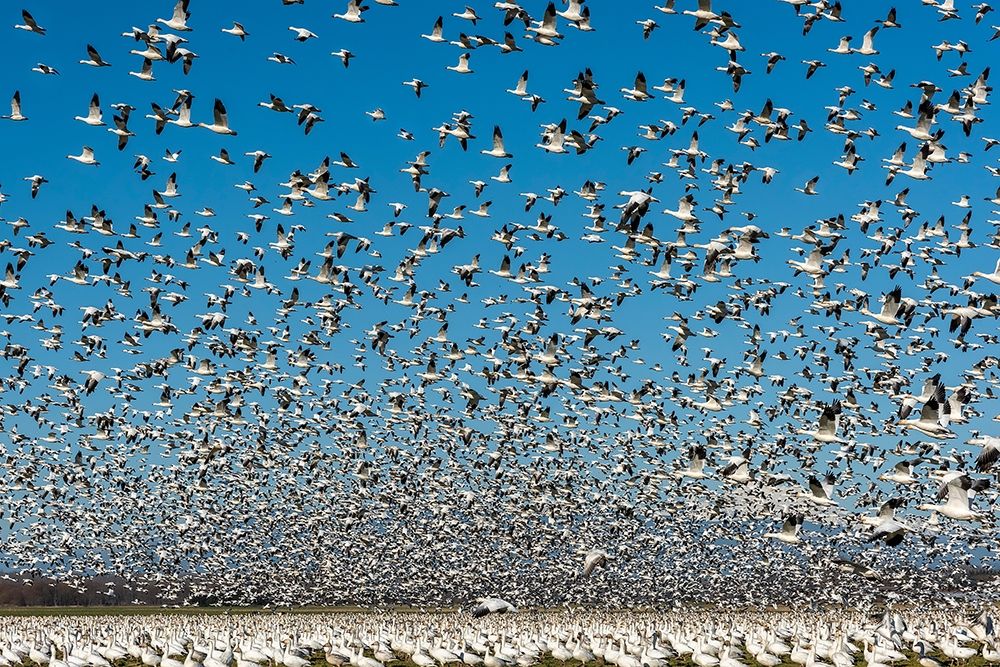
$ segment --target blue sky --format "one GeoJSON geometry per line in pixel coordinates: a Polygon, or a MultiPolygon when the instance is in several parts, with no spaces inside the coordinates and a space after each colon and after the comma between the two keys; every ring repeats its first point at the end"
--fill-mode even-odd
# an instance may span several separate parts
{"type": "MultiPolygon", "coordinates": [[[[775,167],[779,172],[767,187],[754,172],[723,222],[701,210],[702,233],[689,241],[704,243],[729,226],[747,224],[740,212],[755,212],[754,223],[772,235],[758,246],[763,262],[734,264],[735,275],[792,284],[766,317],[750,310],[746,317],[766,332],[790,329],[789,319],[801,316],[808,338],[772,346],[767,372],[785,373],[824,402],[835,398],[819,383],[792,376],[799,363],[774,364],[776,351],[807,343],[827,318],[807,313],[808,301],[790,295],[811,282],[785,265],[801,243],[774,234],[786,226],[795,233],[823,218],[856,213],[862,201],[882,199],[886,229],[901,224],[889,200],[906,186],[918,215],[906,234],[944,214],[947,226],[958,224],[965,211],[949,204],[965,193],[971,198],[974,248],[944,260],[940,276],[957,285],[971,270],[992,271],[998,250],[984,246],[993,230],[989,203],[998,183],[983,167],[997,165],[998,151],[983,152],[983,137],[996,135],[996,106],[982,106],[971,138],[941,113],[948,156],[971,152],[971,163],[938,165],[931,181],[917,183],[901,176],[887,187],[881,163],[905,139],[909,160],[919,143],[893,127],[913,123],[890,113],[920,96],[909,84],[929,78],[944,89],[934,100],[941,103],[997,59],[989,18],[974,26],[966,6],[961,20],[939,22],[935,9],[910,0],[897,3],[902,30],[880,30],[874,57],[828,53],[842,35],[860,36],[889,10],[889,2],[844,2],[845,24],[820,20],[805,38],[794,9],[782,3],[714,3],[730,10],[741,24],[739,62],[751,70],[737,94],[723,71],[728,56],[684,16],[664,16],[649,3],[588,2],[595,31],[582,33],[558,21],[565,38],[556,48],[532,43],[514,23],[509,28],[524,51],[505,55],[487,46],[471,51],[472,75],[448,71],[464,50],[422,39],[440,13],[448,40],[463,32],[503,39],[502,15],[486,2],[473,3],[482,17],[477,27],[452,16],[464,3],[403,0],[397,8],[373,4],[358,26],[330,18],[342,3],[221,3],[192,0],[187,47],[199,54],[189,75],[167,62],[154,63],[154,83],[127,75],[139,69],[142,44],[120,34],[170,15],[169,1],[126,5],[37,2],[26,4],[47,35],[18,31],[20,4],[0,12],[4,99],[19,89],[27,123],[0,122],[2,218],[31,223],[16,237],[2,224],[0,238],[25,248],[25,235],[43,230],[56,243],[30,257],[7,313],[31,313],[31,291],[48,284],[47,274],[68,272],[81,254],[66,244],[75,240],[95,251],[90,275],[99,275],[100,248],[119,241],[92,233],[77,238],[53,227],[69,209],[79,218],[97,204],[123,233],[174,171],[182,196],[168,202],[180,212],[180,223],[160,211],[163,248],[144,247],[155,231],[139,226],[139,239],[124,240],[126,247],[183,257],[195,239],[175,237],[183,222],[218,230],[227,265],[274,240],[276,226],[304,225],[289,261],[268,250],[260,263],[285,296],[297,285],[304,301],[316,301],[325,291],[314,282],[281,280],[302,256],[319,266],[326,233],[341,231],[371,239],[380,257],[347,254],[343,264],[381,264],[386,280],[421,236],[418,228],[391,239],[374,235],[392,216],[389,201],[408,204],[399,221],[426,225],[427,194],[415,192],[402,168],[422,150],[431,150],[425,185],[449,192],[440,210],[492,200],[491,218],[442,222],[462,226],[467,236],[419,265],[417,288],[435,291],[440,280],[451,283],[451,294],[439,292],[434,305],[451,308],[449,339],[458,342],[484,335],[489,348],[499,335],[473,326],[482,318],[513,312],[522,324],[535,307],[520,302],[487,309],[480,299],[504,293],[525,296],[513,283],[490,275],[506,252],[489,237],[506,222],[530,224],[544,211],[569,239],[536,242],[519,233],[524,253],[513,266],[549,253],[553,272],[542,279],[578,297],[573,278],[605,277],[596,294],[614,294],[610,268],[622,263],[610,248],[624,239],[610,231],[600,245],[583,242],[586,203],[571,193],[587,179],[607,184],[601,198],[613,229],[622,190],[644,189],[649,171],[664,172],[650,216],[659,238],[671,242],[678,222],[659,213],[685,195],[684,185],[664,163],[671,149],[687,147],[697,118],[657,143],[638,138],[638,125],[665,119],[680,124],[679,106],[662,99],[637,104],[620,96],[641,69],[652,87],[668,76],[687,80],[685,103],[716,117],[698,129],[702,150],[729,163],[775,167]],[[375,192],[365,214],[346,210],[354,194],[282,217],[271,212],[291,171],[308,172],[343,150],[361,167],[354,171],[333,167],[332,183],[367,176],[375,192]],[[569,119],[570,128],[587,129],[564,91],[585,67],[592,68],[601,98],[624,113],[596,131],[603,139],[585,155],[550,155],[537,148],[542,124],[569,119]],[[758,111],[769,98],[815,130],[803,141],[773,141],[752,151],[724,129],[744,110],[758,111]],[[146,116],[152,103],[171,106],[178,88],[193,92],[193,119],[208,122],[215,97],[224,101],[235,138],[170,126],[158,137],[146,116]],[[844,84],[856,91],[845,104],[864,116],[851,127],[877,129],[879,137],[856,139],[862,167],[852,176],[831,163],[842,155],[843,138],[824,130],[827,110],[844,84]],[[113,102],[134,105],[129,127],[136,135],[120,153],[107,129],[78,123],[95,91],[110,125],[113,102]],[[292,117],[257,106],[271,95],[321,108],[323,121],[307,137],[292,117]],[[465,151],[451,138],[439,149],[434,128],[462,109],[472,114],[475,138],[465,151]],[[893,90],[864,86],[858,67],[870,62],[897,73],[893,90]],[[450,270],[479,253],[484,271],[475,289],[467,290],[450,270]],[[525,214],[523,192],[544,193],[559,185],[569,193],[557,207],[542,201],[525,214]],[[527,68],[528,89],[547,100],[536,110],[508,92],[527,68]],[[512,161],[485,156],[494,124],[501,127],[512,161]],[[931,44],[961,39],[974,47],[964,58],[950,51],[938,62],[931,44]],[[237,185],[249,179],[270,202],[254,212],[237,185]],[[89,168],[64,158],[92,145],[101,166],[89,168]],[[149,155],[155,175],[142,182],[132,169],[136,154],[149,155]],[[89,42],[112,67],[81,66],[89,42]],[[219,31],[235,19],[251,33],[245,42],[219,31]],[[33,201],[24,178],[34,173],[49,179],[33,201]],[[245,153],[257,150],[272,154],[257,175],[245,153]],[[761,54],[771,50],[786,56],[768,76],[761,54]],[[801,60],[815,58],[828,64],[807,81],[801,60]],[[649,149],[629,167],[621,147],[633,144],[649,149]],[[651,17],[661,25],[646,41],[635,21],[651,17]],[[288,26],[310,28],[319,38],[298,44],[288,26]],[[513,162],[510,185],[489,180],[505,163],[513,162]],[[402,82],[415,77],[429,84],[419,99],[402,82]],[[225,147],[237,164],[225,167],[208,158],[225,147]],[[272,216],[257,234],[246,215],[258,212],[272,216]],[[357,55],[346,69],[330,52],[345,48],[357,55]],[[819,175],[816,198],[793,191],[819,175]],[[30,70],[39,62],[55,67],[61,74],[47,77],[30,70]],[[475,178],[490,183],[478,200],[469,181],[475,178]],[[267,61],[275,51],[295,59],[292,66],[267,61]],[[971,77],[947,78],[963,59],[971,77]],[[160,159],[168,149],[182,152],[175,165],[160,159]],[[218,214],[206,221],[193,213],[207,205],[218,214]],[[366,112],[383,108],[387,120],[374,123],[366,112]],[[341,224],[325,215],[345,212],[355,221],[341,224]],[[713,104],[731,98],[736,111],[723,112],[713,104]],[[247,246],[236,242],[237,230],[251,233],[247,246]],[[413,142],[396,137],[402,127],[414,134],[413,142]],[[468,291],[471,304],[453,302],[468,291]],[[860,110],[864,98],[878,110],[860,110]]],[[[147,309],[146,278],[155,266],[150,259],[115,269],[132,282],[132,300],[101,284],[83,287],[60,281],[50,289],[66,315],[55,319],[43,308],[33,317],[65,327],[63,350],[43,350],[31,322],[0,323],[12,341],[30,348],[32,364],[50,365],[82,382],[80,370],[129,369],[183,344],[177,336],[151,336],[133,358],[116,345],[138,308],[147,309]],[[81,306],[103,305],[110,297],[127,320],[86,331],[106,337],[108,358],[73,362],[81,306]]],[[[734,292],[732,280],[701,285],[692,302],[649,289],[649,267],[633,264],[625,270],[644,290],[615,309],[611,323],[625,335],[597,345],[605,355],[636,338],[640,345],[623,360],[629,371],[626,392],[648,381],[672,387],[671,373],[699,373],[703,346],[727,359],[726,373],[741,365],[747,331],[729,322],[715,339],[691,338],[687,366],[680,366],[661,337],[671,313],[690,315],[734,292]]],[[[366,371],[352,366],[355,344],[376,321],[402,322],[411,313],[402,306],[380,303],[365,289],[327,350],[313,345],[318,360],[345,364],[341,380],[400,390],[400,376],[422,368],[386,370],[368,349],[366,371]]],[[[198,271],[169,270],[190,283],[187,303],[164,307],[185,334],[208,308],[204,296],[233,278],[204,265],[198,271]]],[[[914,281],[876,269],[861,283],[856,266],[826,279],[871,294],[874,311],[882,293],[898,282],[913,299],[930,267],[920,262],[914,281]]],[[[934,344],[950,358],[934,368],[950,388],[995,347],[959,353],[941,334],[934,344]]],[[[231,303],[227,327],[239,326],[252,311],[266,341],[278,299],[257,294],[231,303]]],[[[106,383],[82,401],[89,418],[62,443],[75,453],[74,439],[95,431],[92,416],[119,403],[106,383]]],[[[972,451],[961,445],[973,428],[989,432],[997,401],[981,397],[981,416],[957,428],[960,438],[942,445],[972,451]]],[[[696,415],[674,406],[689,420],[662,463],[684,458],[685,445],[704,437],[696,415]]],[[[787,422],[813,429],[815,412],[781,416],[753,439],[771,442],[787,422]]],[[[850,248],[852,262],[874,244],[851,222],[834,256],[850,248]]],[[[539,337],[573,334],[565,304],[556,303],[539,337]]],[[[156,412],[160,379],[138,383],[131,408],[156,412]]],[[[0,403],[15,406],[53,392],[42,377],[17,394],[7,391],[0,403]]],[[[390,344],[403,356],[440,326],[428,318],[412,341],[399,332],[390,344]]],[[[49,431],[20,413],[6,417],[6,425],[33,439],[49,431]]],[[[870,344],[858,313],[846,313],[844,335],[870,344]]],[[[730,409],[736,423],[721,425],[741,448],[745,406],[730,409]]],[[[717,194],[703,173],[695,196],[702,210],[717,194]]],[[[290,317],[292,351],[308,328],[301,312],[290,317]]],[[[861,348],[856,365],[876,368],[883,362],[861,348]]],[[[178,366],[169,376],[174,387],[186,386],[191,375],[178,366]]],[[[174,453],[154,448],[150,461],[173,466],[174,453]]],[[[869,396],[883,407],[876,420],[887,420],[896,407],[883,397],[869,396]]],[[[254,367],[243,359],[214,359],[219,368],[254,367]]],[[[578,350],[556,374],[564,378],[581,363],[578,350]]],[[[760,401],[773,406],[778,391],[765,382],[760,401]]],[[[789,459],[781,466],[796,479],[805,479],[796,461],[789,459]]],[[[995,333],[995,320],[983,319],[970,332],[995,333]]],[[[901,437],[859,438],[886,449],[901,437]]],[[[473,421],[492,450],[491,423],[473,421]]],[[[486,391],[482,378],[460,373],[461,381],[486,391]]],[[[831,451],[820,451],[816,471],[825,472],[831,451]]],[[[545,3],[525,2],[533,16],[541,16],[545,3]]],[[[210,359],[211,352],[200,343],[189,354],[210,359]]],[[[194,399],[176,398],[175,418],[194,399]]],[[[903,369],[919,369],[919,358],[902,359],[903,369]]],[[[929,372],[914,373],[915,394],[929,372]]],[[[234,443],[245,437],[245,429],[231,428],[234,443]]],[[[50,455],[53,467],[72,453],[50,455]]],[[[616,427],[595,427],[611,439],[616,427]]],[[[965,296],[934,297],[964,304],[965,296]]],[[[563,437],[573,430],[545,426],[563,437]]],[[[167,432],[186,428],[166,420],[167,432]]],[[[946,332],[947,319],[929,322],[946,332]]],[[[270,391],[260,402],[273,407],[270,391]]]]}

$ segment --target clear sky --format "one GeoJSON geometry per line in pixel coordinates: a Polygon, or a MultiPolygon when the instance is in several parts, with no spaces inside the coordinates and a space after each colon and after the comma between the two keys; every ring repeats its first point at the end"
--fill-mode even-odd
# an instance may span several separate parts
{"type": "MultiPolygon", "coordinates": [[[[328,293],[318,282],[283,278],[304,257],[315,275],[329,233],[343,232],[373,240],[367,255],[349,250],[342,260],[356,283],[362,265],[384,267],[379,283],[400,298],[407,287],[387,280],[420,239],[419,228],[389,238],[375,235],[393,216],[390,201],[408,205],[397,220],[426,226],[427,199],[400,170],[423,149],[431,152],[423,185],[447,191],[439,212],[492,200],[489,218],[444,219],[441,227],[462,227],[466,235],[419,264],[416,288],[437,292],[430,304],[450,310],[448,339],[458,343],[485,335],[482,352],[499,342],[499,331],[474,326],[509,311],[521,328],[535,308],[519,285],[489,274],[508,252],[490,238],[503,224],[533,224],[542,211],[567,239],[532,240],[521,230],[513,266],[551,255],[545,282],[578,297],[574,279],[602,278],[594,293],[613,296],[621,289],[610,279],[624,235],[606,232],[603,243],[586,243],[586,202],[572,193],[588,179],[606,184],[600,198],[613,231],[625,192],[646,188],[649,172],[663,172],[649,216],[660,241],[672,242],[679,224],[660,210],[675,207],[686,183],[664,164],[673,149],[686,148],[695,129],[708,159],[777,169],[770,186],[753,172],[723,220],[706,210],[719,195],[700,171],[695,197],[703,230],[688,241],[704,244],[728,227],[748,224],[742,213],[754,212],[753,223],[771,235],[757,246],[763,261],[734,263],[735,276],[791,284],[766,315],[749,310],[743,316],[766,333],[805,326],[805,338],[762,344],[771,354],[764,370],[812,391],[817,404],[837,398],[827,383],[795,375],[816,360],[774,362],[776,353],[816,341],[835,357],[832,345],[813,327],[831,324],[821,311],[811,312],[810,278],[793,275],[786,262],[809,245],[777,234],[784,227],[796,234],[820,219],[856,213],[864,201],[883,200],[881,225],[890,230],[902,225],[891,199],[906,186],[915,216],[904,237],[942,216],[952,242],[965,210],[951,204],[969,195],[975,248],[941,258],[940,277],[957,286],[973,270],[991,272],[999,253],[989,243],[997,182],[984,167],[997,166],[1000,149],[984,152],[983,136],[996,136],[996,105],[981,106],[970,138],[943,112],[937,117],[949,158],[968,151],[969,162],[940,164],[923,183],[899,176],[887,187],[882,162],[905,140],[908,163],[920,143],[894,127],[916,123],[891,113],[921,95],[911,84],[930,79],[943,89],[933,100],[940,104],[996,60],[998,42],[990,42],[992,13],[978,25],[965,2],[959,19],[940,22],[937,10],[913,0],[895,2],[903,29],[881,29],[875,38],[876,56],[830,54],[843,34],[860,39],[891,7],[887,2],[843,2],[844,22],[818,21],[804,38],[796,11],[784,2],[715,2],[739,21],[739,62],[750,71],[737,94],[724,71],[728,55],[686,16],[665,16],[649,2],[588,1],[595,31],[583,32],[558,19],[564,38],[555,48],[531,42],[518,21],[506,28],[492,3],[472,2],[481,17],[476,26],[453,15],[464,3],[402,0],[399,6],[372,5],[361,25],[333,19],[344,3],[313,0],[287,7],[277,0],[238,3],[191,0],[185,47],[198,54],[187,76],[178,63],[154,62],[154,82],[128,75],[142,66],[130,28],[170,17],[171,3],[24,3],[47,34],[19,30],[21,4],[7,4],[0,12],[1,98],[19,91],[26,122],[0,121],[0,219],[30,223],[15,236],[11,224],[0,225],[0,269],[43,230],[53,245],[32,249],[0,322],[11,343],[30,350],[26,387],[12,380],[0,399],[7,412],[0,441],[9,449],[67,448],[46,458],[53,466],[74,456],[79,439],[96,432],[95,414],[123,404],[106,378],[92,395],[79,397],[85,418],[54,443],[36,440],[65,423],[64,407],[53,405],[39,421],[18,408],[58,396],[47,377],[31,378],[35,365],[54,367],[83,385],[83,371],[115,372],[163,357],[176,347],[223,370],[255,369],[263,358],[214,357],[206,334],[189,350],[183,338],[210,311],[204,295],[238,283],[226,271],[241,257],[255,262],[282,294],[237,296],[228,307],[226,328],[255,329],[263,342],[290,326],[286,351],[309,346],[319,362],[345,365],[335,378],[349,384],[365,379],[367,390],[410,391],[436,345],[411,353],[440,327],[431,317],[396,335],[389,347],[417,364],[388,370],[368,345],[363,370],[353,363],[375,322],[403,323],[411,309],[379,300],[364,286],[343,316],[343,330],[315,345],[302,338],[316,323],[300,312],[275,325],[276,309],[296,286],[304,303],[328,293]],[[60,280],[50,287],[48,274],[68,275],[86,247],[91,277],[101,275],[102,248],[117,245],[183,260],[204,223],[220,234],[202,253],[225,251],[224,269],[201,264],[198,270],[129,261],[109,271],[131,281],[131,299],[104,282],[83,286],[60,280]],[[563,120],[586,134],[590,121],[576,121],[578,104],[565,99],[575,76],[590,67],[601,99],[623,113],[595,131],[602,139],[585,155],[554,155],[539,149],[541,125],[563,120]],[[356,194],[277,215],[290,172],[308,173],[343,150],[360,168],[332,167],[331,184],[367,177],[374,191],[365,213],[348,210],[356,194]],[[186,303],[160,303],[181,334],[150,336],[133,356],[119,344],[138,310],[149,310],[148,277],[154,268],[188,282],[186,303]],[[814,130],[803,141],[764,141],[762,128],[753,125],[754,151],[726,129],[745,109],[758,113],[768,98],[814,130]],[[149,105],[172,106],[180,88],[192,93],[192,120],[211,123],[213,99],[223,100],[235,137],[169,125],[156,136],[149,105]],[[878,133],[854,140],[863,161],[853,176],[832,163],[842,155],[845,137],[823,129],[842,85],[855,90],[842,106],[861,115],[847,126],[878,133]],[[423,39],[441,14],[446,38],[479,33],[500,41],[509,29],[523,50],[507,54],[487,45],[471,51],[472,75],[449,71],[464,49],[423,39]],[[111,299],[124,318],[82,332],[104,336],[106,356],[89,355],[79,346],[81,309],[111,299]],[[135,134],[121,152],[108,129],[80,123],[95,92],[110,126],[115,102],[136,107],[127,125],[135,134]],[[687,81],[683,106],[657,97],[643,104],[622,98],[640,70],[651,87],[670,77],[687,81]],[[115,236],[75,235],[54,228],[67,212],[87,216],[94,204],[114,220],[115,236]],[[167,201],[179,214],[174,222],[163,208],[158,231],[134,221],[175,171],[180,197],[167,201]],[[261,108],[270,95],[320,108],[323,120],[307,136],[292,115],[261,108]],[[440,148],[435,128],[462,110],[471,114],[473,135],[466,152],[450,136],[440,148]],[[697,129],[698,116],[658,142],[638,137],[643,123],[681,123],[682,106],[715,116],[697,129]],[[278,226],[302,225],[288,260],[269,248],[278,226]],[[896,73],[891,89],[865,85],[859,67],[871,62],[896,73]],[[560,186],[569,194],[556,206],[542,200],[526,213],[522,194],[560,186]],[[484,270],[471,290],[451,271],[476,255],[484,270]],[[529,91],[545,98],[537,110],[509,92],[526,69],[529,91]],[[45,287],[65,310],[60,317],[32,305],[32,293],[45,287]],[[496,124],[513,159],[482,156],[496,124]],[[62,349],[44,349],[41,323],[63,326],[62,349]],[[968,41],[972,52],[935,58],[934,43],[968,41]],[[111,66],[98,69],[80,64],[89,42],[111,66]],[[246,180],[270,202],[255,210],[239,185],[246,180]],[[152,176],[143,181],[133,169],[137,154],[149,156],[152,176]],[[99,167],[67,160],[93,146],[99,167]],[[245,41],[221,32],[236,20],[250,33],[245,41]],[[36,174],[48,179],[34,200],[25,178],[36,174]],[[773,51],[786,56],[769,75],[762,54],[773,51]],[[259,150],[271,154],[257,174],[247,153],[259,150]],[[506,163],[513,163],[509,185],[489,179],[506,163]],[[318,37],[297,43],[289,26],[308,28],[318,37]],[[513,303],[487,308],[482,299],[508,293],[513,303]],[[820,59],[827,65],[805,80],[806,59],[820,59]],[[428,84],[419,98],[403,82],[416,77],[428,84]],[[209,159],[223,147],[236,162],[230,167],[209,159]],[[793,190],[818,175],[814,198],[793,190]],[[648,18],[660,24],[646,40],[637,21],[648,18]],[[622,146],[648,149],[629,166],[622,146]],[[947,70],[965,62],[970,76],[950,78],[947,70]],[[333,53],[342,48],[355,54],[347,69],[333,53]],[[271,216],[256,233],[248,213],[271,216]],[[58,76],[31,71],[39,62],[58,69],[58,76]],[[478,199],[469,180],[489,183],[478,199]],[[180,151],[175,164],[162,159],[166,151],[180,151]],[[366,113],[384,109],[385,120],[376,122],[366,113]],[[162,248],[145,245],[162,231],[162,248]],[[139,238],[121,238],[132,222],[139,238]],[[270,62],[275,51],[295,64],[270,62]],[[331,213],[347,214],[352,223],[329,219],[331,213]],[[190,222],[192,238],[175,235],[190,222]],[[734,112],[716,106],[730,98],[734,112]]],[[[705,423],[669,391],[701,400],[670,375],[702,372],[703,346],[725,361],[722,378],[742,365],[748,330],[733,322],[691,321],[691,329],[716,328],[718,338],[691,337],[684,366],[661,337],[675,311],[691,318],[737,290],[731,278],[714,284],[700,281],[704,251],[694,248],[697,291],[688,302],[649,285],[651,267],[632,262],[622,272],[643,290],[614,308],[609,323],[624,335],[596,345],[606,355],[637,339],[613,375],[600,367],[586,382],[611,381],[627,393],[649,382],[666,388],[665,407],[682,415],[680,430],[652,429],[672,445],[659,461],[665,469],[686,457],[686,444],[704,441],[705,423]]],[[[817,413],[811,409],[781,415],[750,437],[745,404],[711,417],[737,448],[759,445],[776,469],[802,482],[809,473],[790,451],[775,452],[773,442],[789,426],[813,430],[817,413]]],[[[947,341],[948,319],[933,317],[933,349],[949,355],[929,371],[919,366],[930,351],[892,361],[913,377],[912,394],[936,371],[953,388],[976,362],[998,351],[994,345],[961,352],[947,341]]],[[[869,295],[877,312],[881,295],[899,283],[905,296],[919,300],[930,265],[918,260],[913,279],[875,267],[862,282],[857,264],[827,277],[825,292],[840,283],[869,295]]],[[[201,386],[154,423],[167,434],[245,438],[245,428],[179,418],[206,394],[201,386]]],[[[126,422],[141,423],[141,411],[156,412],[162,378],[131,379],[130,409],[101,448],[123,448],[126,422]]],[[[974,415],[943,448],[976,451],[962,444],[974,430],[995,433],[996,400],[978,386],[974,415]]],[[[458,382],[444,382],[455,402],[448,406],[428,387],[425,407],[459,413],[461,384],[489,393],[482,376],[458,370],[468,362],[478,372],[487,362],[470,357],[457,363],[458,382]]],[[[880,368],[859,313],[845,312],[839,338],[856,339],[857,367],[880,368]]],[[[545,309],[549,317],[532,341],[580,331],[561,299],[545,309]]],[[[852,263],[877,244],[850,221],[832,259],[849,249],[852,263]]],[[[898,406],[883,396],[867,395],[881,410],[870,417],[882,429],[898,406]]],[[[554,414],[577,402],[566,387],[533,406],[552,405],[554,414]]],[[[635,422],[583,424],[611,441],[635,422]]],[[[888,450],[903,437],[864,433],[852,439],[888,450]]],[[[829,447],[816,455],[815,472],[842,469],[829,447]]],[[[757,401],[774,407],[782,390],[763,379],[757,401]]],[[[571,344],[569,361],[554,372],[565,380],[586,355],[571,344]]],[[[469,418],[494,451],[492,417],[469,418]]],[[[974,321],[968,340],[997,331],[995,318],[974,321]]],[[[366,426],[375,434],[385,427],[383,394],[366,426]]],[[[282,378],[251,398],[269,411],[282,378]]],[[[174,389],[189,385],[193,373],[179,366],[168,375],[174,389]]],[[[178,465],[174,453],[154,448],[148,459],[158,465],[178,465]]],[[[546,424],[535,433],[572,438],[573,428],[546,424]]],[[[967,296],[941,291],[932,298],[964,306],[967,296]]],[[[524,8],[540,19],[546,3],[531,1],[524,8]]],[[[0,362],[13,379],[19,358],[0,362]]],[[[882,262],[898,263],[902,242],[882,262]]],[[[914,328],[932,311],[921,304],[914,328]]],[[[677,0],[677,10],[694,8],[694,0],[677,0]]],[[[279,351],[280,368],[298,375],[279,351]]],[[[829,374],[844,373],[836,358],[829,374]]],[[[913,251],[939,240],[914,242],[913,251]]],[[[737,387],[756,385],[741,375],[737,387]]],[[[610,405],[625,417],[630,407],[610,405]]]]}

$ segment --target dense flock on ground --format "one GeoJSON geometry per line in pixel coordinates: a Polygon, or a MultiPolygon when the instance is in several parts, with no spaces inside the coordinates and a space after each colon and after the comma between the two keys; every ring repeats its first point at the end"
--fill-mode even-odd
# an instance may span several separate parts
{"type": "Polygon", "coordinates": [[[802,613],[723,610],[619,613],[615,612],[522,612],[478,617],[463,613],[407,613],[191,614],[8,617],[1,620],[0,660],[4,666],[73,667],[318,667],[530,667],[534,665],[612,665],[621,667],[834,667],[910,665],[914,667],[939,667],[943,664],[977,666],[1000,662],[996,631],[990,609],[959,613],[872,610],[802,613]]]}
{"type": "MultiPolygon", "coordinates": [[[[227,22],[209,21],[207,0],[140,3],[144,28],[74,20],[75,8],[25,0],[24,11],[4,5],[4,86],[12,101],[0,121],[0,146],[31,138],[38,150],[7,151],[0,167],[0,446],[0,557],[7,579],[124,577],[136,591],[229,603],[455,604],[494,594],[518,606],[585,603],[612,606],[716,601],[737,604],[947,600],[995,596],[997,404],[1000,169],[988,66],[998,54],[990,6],[954,0],[836,1],[503,2],[348,1],[278,0],[231,6],[227,22]],[[371,87],[357,72],[385,54],[395,93],[371,87]],[[53,163],[37,156],[68,129],[75,138],[53,163]],[[676,58],[670,46],[690,39],[706,56],[676,58]],[[242,97],[215,92],[238,72],[242,97]],[[671,59],[628,59],[653,44],[671,59]],[[90,83],[130,94],[68,93],[90,83]],[[410,38],[378,41],[404,25],[410,38]]],[[[660,650],[728,666],[774,641],[815,665],[872,649],[868,621],[848,614],[812,624],[790,615],[766,621],[652,618],[618,630],[596,616],[582,626],[537,619],[482,642],[479,629],[443,620],[436,640],[397,617],[345,630],[335,620],[283,619],[274,631],[167,620],[144,631],[140,619],[66,630],[60,642],[38,621],[13,622],[3,640],[66,667],[65,649],[140,649],[144,664],[181,667],[224,654],[255,667],[236,645],[255,636],[273,652],[260,659],[297,667],[296,649],[388,647],[423,667],[445,663],[431,649],[474,652],[490,667],[563,654],[627,651],[619,667],[660,650]]],[[[940,654],[975,642],[995,656],[993,641],[928,617],[881,645],[940,654]]]]}

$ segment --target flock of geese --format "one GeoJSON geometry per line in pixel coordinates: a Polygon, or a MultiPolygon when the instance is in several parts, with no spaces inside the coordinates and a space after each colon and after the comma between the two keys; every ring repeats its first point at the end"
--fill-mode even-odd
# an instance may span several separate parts
{"type": "Polygon", "coordinates": [[[883,611],[808,613],[687,610],[661,613],[639,612],[626,616],[605,612],[535,612],[474,620],[463,614],[415,612],[125,616],[4,618],[0,655],[4,666],[102,667],[129,664],[151,667],[312,667],[384,667],[393,663],[422,667],[530,667],[537,664],[612,665],[619,667],[667,667],[684,663],[704,667],[736,667],[794,665],[805,667],[852,667],[857,664],[889,666],[914,660],[922,667],[939,667],[943,664],[995,664],[1000,662],[1000,649],[994,620],[988,610],[969,615],[883,611]]]}
{"type": "MultiPolygon", "coordinates": [[[[542,605],[784,604],[947,603],[996,596],[999,317],[1000,169],[989,72],[999,44],[989,5],[952,0],[900,0],[898,5],[840,0],[601,2],[346,2],[335,12],[318,0],[249,3],[159,2],[124,9],[145,28],[89,20],[87,7],[38,3],[10,15],[2,47],[11,112],[0,117],[0,461],[0,576],[27,585],[39,574],[80,586],[107,575],[132,591],[226,603],[464,604],[486,595],[476,616],[542,605]]],[[[930,615],[879,621],[845,612],[825,619],[673,616],[567,621],[546,615],[486,626],[385,619],[291,618],[275,622],[170,619],[2,621],[3,663],[85,667],[132,655],[151,667],[299,666],[319,651],[334,665],[377,667],[406,653],[416,665],[531,665],[542,657],[653,667],[678,654],[704,667],[791,661],[812,667],[891,663],[910,650],[928,667],[940,658],[999,657],[991,622],[930,615]]]]}

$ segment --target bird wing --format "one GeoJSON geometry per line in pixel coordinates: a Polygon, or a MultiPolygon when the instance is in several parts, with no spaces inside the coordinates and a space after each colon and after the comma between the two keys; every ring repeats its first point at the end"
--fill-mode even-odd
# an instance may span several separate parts
{"type": "Polygon", "coordinates": [[[881,314],[887,317],[894,317],[899,309],[901,298],[901,288],[898,286],[890,292],[886,294],[883,303],[881,314]]]}
{"type": "Polygon", "coordinates": [[[869,51],[867,50],[872,50],[874,36],[878,31],[880,27],[876,26],[864,34],[863,39],[862,50],[869,51]]]}
{"type": "Polygon", "coordinates": [[[501,130],[499,126],[495,126],[493,133],[493,150],[503,153],[505,152],[501,130]]]}
{"type": "Polygon", "coordinates": [[[220,99],[216,98],[213,111],[215,125],[224,127],[228,127],[228,122],[227,113],[224,105],[220,99]]]}
{"type": "Polygon", "coordinates": [[[185,22],[189,17],[189,13],[187,12],[187,8],[189,0],[178,0],[174,7],[172,20],[176,22],[185,22]]]}
{"type": "Polygon", "coordinates": [[[812,495],[818,498],[827,498],[828,496],[826,490],[821,482],[814,476],[810,476],[808,482],[809,489],[812,495]]]}
{"type": "Polygon", "coordinates": [[[959,480],[963,480],[968,483],[952,483],[947,486],[947,493],[948,497],[947,504],[949,507],[953,507],[957,509],[968,510],[970,505],[969,502],[968,490],[971,486],[971,481],[968,477],[963,475],[959,480]]]}
{"type": "Polygon", "coordinates": [[[991,468],[1000,457],[1000,439],[994,438],[988,438],[976,460],[976,469],[983,472],[991,468]]]}
{"type": "Polygon", "coordinates": [[[924,404],[921,410],[920,417],[920,421],[923,422],[937,423],[939,418],[939,402],[933,397],[924,404]]]}

